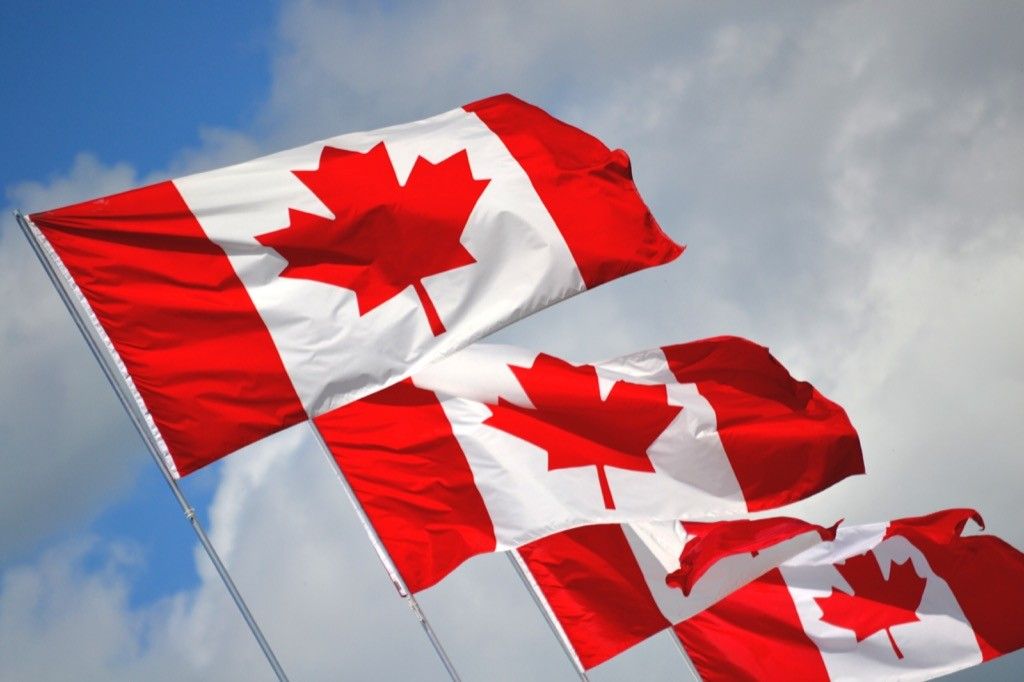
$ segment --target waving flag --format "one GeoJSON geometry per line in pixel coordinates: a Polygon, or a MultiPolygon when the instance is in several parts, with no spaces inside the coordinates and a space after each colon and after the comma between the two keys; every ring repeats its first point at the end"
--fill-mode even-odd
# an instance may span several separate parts
{"type": "Polygon", "coordinates": [[[834,542],[825,542],[802,553],[694,617],[674,628],[704,680],[924,680],[966,668],[1024,647],[1024,555],[995,536],[960,536],[968,520],[982,521],[976,512],[960,509],[879,524],[841,527],[834,542]]]}
{"type": "Polygon", "coordinates": [[[517,550],[529,576],[542,595],[582,667],[588,670],[689,618],[793,556],[835,534],[835,528],[825,528],[794,519],[780,518],[760,520],[753,528],[748,522],[676,523],[583,526],[531,542],[517,550]],[[689,572],[686,593],[667,584],[667,577],[678,570],[681,556],[698,570],[689,572]],[[742,528],[743,542],[736,543],[738,533],[708,533],[709,528],[742,528]]]}
{"type": "Polygon", "coordinates": [[[949,510],[926,516],[870,525],[824,528],[789,518],[703,523],[584,527],[532,542],[517,551],[582,666],[589,669],[672,626],[704,681],[744,680],[922,680],[946,674],[1024,647],[1024,555],[995,536],[960,536],[968,520],[982,521],[972,510],[949,510]]]}
{"type": "Polygon", "coordinates": [[[640,352],[605,362],[577,366],[548,355],[505,347],[476,345],[419,372],[412,379],[315,418],[316,425],[411,590],[431,586],[472,555],[511,548],[567,528],[598,523],[734,516],[804,498],[864,469],[858,438],[843,410],[806,383],[797,381],[762,347],[739,338],[723,337],[640,352]]]}
{"type": "Polygon", "coordinates": [[[627,155],[509,95],[500,95],[421,121],[373,131],[338,136],[245,163],[29,216],[37,239],[74,289],[166,448],[165,460],[179,476],[278,430],[391,385],[427,363],[536,310],[620,276],[674,259],[682,250],[663,234],[632,183],[627,155]]]}

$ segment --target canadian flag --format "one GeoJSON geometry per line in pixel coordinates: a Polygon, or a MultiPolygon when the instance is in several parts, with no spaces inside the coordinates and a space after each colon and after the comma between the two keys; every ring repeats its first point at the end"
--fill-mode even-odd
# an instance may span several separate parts
{"type": "Polygon", "coordinates": [[[960,670],[1024,647],[1024,555],[995,536],[961,536],[965,524],[972,519],[982,526],[981,517],[973,510],[953,509],[926,516],[876,524],[840,528],[835,540],[810,548],[691,619],[675,625],[676,632],[704,680],[877,680],[881,679],[924,680],[960,670]]]}
{"type": "Polygon", "coordinates": [[[395,383],[430,362],[536,310],[620,276],[674,259],[683,250],[664,235],[634,187],[627,155],[509,95],[500,95],[418,122],[327,139],[238,165],[161,183],[30,216],[30,227],[94,324],[166,450],[165,457],[174,474],[183,475],[263,437],[395,383]]]}
{"type": "Polygon", "coordinates": [[[786,560],[828,538],[834,538],[836,530],[789,518],[775,518],[758,521],[728,521],[709,523],[662,522],[580,527],[537,540],[518,548],[517,556],[582,668],[590,670],[643,641],[689,619],[786,560]],[[679,571],[680,556],[687,567],[685,591],[669,585],[668,576],[679,571]],[[707,531],[713,529],[729,529],[728,533],[707,531]]]}
{"type": "Polygon", "coordinates": [[[953,509],[926,516],[876,524],[823,529],[784,517],[750,522],[685,523],[675,527],[682,567],[669,571],[672,532],[605,526],[569,531],[519,548],[522,559],[584,667],[590,668],[671,625],[703,680],[924,680],[959,670],[1024,647],[1024,555],[993,535],[961,536],[967,521],[981,519],[973,510],[953,509]],[[665,588],[689,586],[689,595],[665,593],[665,588]],[[691,599],[689,613],[672,607],[691,599]],[[703,604],[692,600],[706,594],[703,604]]]}
{"type": "Polygon", "coordinates": [[[419,372],[412,379],[317,417],[314,423],[410,588],[415,591],[431,586],[472,555],[512,548],[567,528],[596,523],[729,517],[802,499],[864,469],[858,437],[843,410],[806,383],[797,381],[762,347],[736,337],[722,337],[635,353],[602,363],[575,365],[546,354],[499,346],[474,345],[419,372]]]}

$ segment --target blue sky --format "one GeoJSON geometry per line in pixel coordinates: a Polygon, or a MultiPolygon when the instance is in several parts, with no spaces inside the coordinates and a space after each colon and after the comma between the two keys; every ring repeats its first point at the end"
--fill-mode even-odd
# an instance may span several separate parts
{"type": "MultiPolygon", "coordinates": [[[[0,75],[7,88],[0,179],[9,209],[39,210],[122,190],[147,181],[206,169],[324,136],[427,116],[498,91],[514,92],[630,151],[639,186],[668,233],[690,247],[679,263],[596,290],[502,331],[496,338],[584,361],[729,332],[767,344],[786,365],[845,405],[862,436],[869,474],[786,511],[819,522],[870,522],[961,505],[978,507],[992,532],[1024,548],[1018,481],[1023,480],[1024,322],[1017,309],[1024,284],[1024,92],[1019,7],[954,3],[799,3],[775,12],[756,5],[641,2],[625,13],[614,3],[336,3],[307,0],[277,3],[7,3],[0,13],[0,75]]],[[[47,679],[261,679],[268,672],[155,469],[9,217],[0,226],[0,563],[0,677],[47,679]]],[[[323,462],[239,452],[183,482],[295,679],[322,679],[341,669],[355,678],[442,677],[418,627],[391,589],[323,462]]],[[[564,659],[503,559],[483,556],[424,596],[424,605],[468,679],[569,679],[564,659]]],[[[659,639],[628,653],[592,679],[678,679],[680,662],[667,640],[659,639]]],[[[962,680],[1021,679],[1021,653],[955,677],[962,680]]]]}
{"type": "MultiPolygon", "coordinates": [[[[164,169],[182,149],[201,145],[200,130],[205,127],[249,128],[270,84],[269,62],[277,5],[270,2],[222,3],[139,3],[99,2],[50,5],[43,3],[9,3],[4,7],[0,29],[5,58],[0,63],[0,80],[12,85],[11,98],[0,116],[5,134],[0,139],[4,163],[0,168],[0,184],[6,188],[16,183],[45,180],[65,171],[80,153],[90,153],[102,162],[132,164],[140,177],[164,169]]],[[[77,535],[113,536],[138,544],[147,565],[134,574],[132,603],[145,602],[195,584],[198,578],[191,552],[194,536],[166,489],[166,485],[136,437],[123,441],[127,456],[146,464],[135,469],[133,482],[120,490],[104,506],[2,557],[0,567],[25,562],[49,545],[77,535]]],[[[195,507],[204,513],[216,483],[216,465],[183,483],[195,507]]]]}
{"type": "Polygon", "coordinates": [[[165,167],[178,151],[200,144],[199,129],[205,126],[244,128],[250,126],[270,86],[269,60],[277,10],[276,3],[259,1],[234,3],[176,2],[130,3],[107,1],[83,3],[4,3],[0,32],[4,55],[0,70],[8,91],[2,119],[3,184],[47,177],[68,167],[76,154],[89,151],[105,162],[129,161],[142,175],[165,167]]]}

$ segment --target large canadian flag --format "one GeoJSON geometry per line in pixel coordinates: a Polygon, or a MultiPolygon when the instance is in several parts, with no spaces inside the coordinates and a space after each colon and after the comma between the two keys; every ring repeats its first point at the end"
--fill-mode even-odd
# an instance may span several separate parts
{"type": "Polygon", "coordinates": [[[606,526],[575,530],[532,543],[519,550],[548,606],[585,667],[591,667],[671,625],[703,680],[925,680],[962,669],[1024,647],[1024,554],[994,536],[961,536],[968,520],[982,521],[975,511],[958,509],[880,524],[818,529],[792,519],[766,519],[756,522],[683,523],[680,569],[669,570],[672,533],[606,526]],[[690,595],[666,596],[664,588],[686,584],[690,595]],[[672,612],[672,600],[706,608],[672,612]],[[645,559],[653,553],[662,559],[661,565],[645,559]],[[706,594],[703,605],[691,600],[706,594]],[[638,537],[627,545],[620,538],[638,537]]]}
{"type": "Polygon", "coordinates": [[[29,216],[34,233],[94,324],[163,445],[171,471],[181,475],[281,429],[391,385],[430,362],[536,310],[620,276],[674,259],[682,249],[664,235],[634,187],[627,155],[509,95],[500,95],[418,122],[327,139],[241,164],[29,216]]]}
{"type": "Polygon", "coordinates": [[[476,345],[420,371],[409,380],[315,418],[314,422],[411,590],[432,586],[471,555],[512,548],[567,528],[596,523],[732,517],[802,499],[864,469],[859,440],[844,411],[805,382],[797,381],[762,347],[737,337],[722,337],[639,352],[602,363],[575,365],[546,354],[499,346],[476,345]]]}

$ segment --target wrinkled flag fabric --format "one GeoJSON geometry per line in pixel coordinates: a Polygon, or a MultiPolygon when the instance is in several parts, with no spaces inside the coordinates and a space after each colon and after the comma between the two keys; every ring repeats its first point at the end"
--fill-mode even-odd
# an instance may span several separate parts
{"type": "Polygon", "coordinates": [[[741,679],[776,680],[926,680],[945,675],[1024,648],[1024,554],[992,535],[961,535],[969,519],[982,526],[981,517],[973,510],[953,509],[927,516],[859,526],[840,527],[835,541],[822,543],[801,553],[696,616],[675,626],[676,632],[702,677],[709,682],[741,679]]]}
{"type": "Polygon", "coordinates": [[[676,522],[591,526],[577,528],[529,543],[517,550],[529,579],[533,582],[583,669],[591,669],[642,642],[683,622],[790,558],[826,539],[835,537],[835,527],[827,528],[795,519],[780,517],[755,522],[727,521],[706,523],[676,522]],[[667,578],[679,570],[681,556],[689,565],[686,592],[670,584],[667,578]],[[742,527],[744,552],[736,541],[736,533],[707,532],[711,529],[742,527]]]}
{"type": "Polygon", "coordinates": [[[626,154],[510,95],[499,95],[417,122],[326,139],[241,164],[168,181],[30,216],[32,229],[101,336],[148,421],[174,475],[183,475],[272,433],[394,384],[428,363],[537,310],[628,273],[671,261],[683,250],[664,235],[635,188],[626,154]]]}

